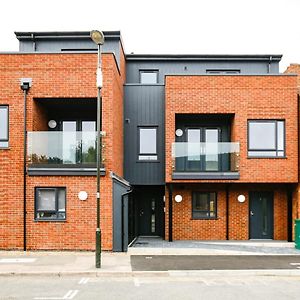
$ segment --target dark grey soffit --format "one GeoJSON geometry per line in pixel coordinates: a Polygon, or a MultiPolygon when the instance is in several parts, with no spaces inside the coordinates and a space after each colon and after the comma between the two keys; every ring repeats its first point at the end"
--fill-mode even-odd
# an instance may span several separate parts
{"type": "MultiPolygon", "coordinates": [[[[97,169],[95,168],[85,168],[87,169],[81,168],[39,168],[29,167],[27,170],[28,175],[31,176],[96,176],[97,174],[97,169]]],[[[100,173],[101,176],[105,176],[106,172],[105,168],[101,168],[100,173]]]]}
{"type": "Polygon", "coordinates": [[[173,172],[172,175],[172,179],[175,180],[191,180],[198,179],[225,180],[237,180],[241,177],[240,176],[239,172],[173,172]]]}
{"type": "Polygon", "coordinates": [[[207,61],[275,61],[279,62],[283,56],[278,54],[254,55],[217,55],[195,54],[138,54],[127,54],[125,58],[129,61],[138,61],[142,60],[159,61],[166,61],[170,60],[172,61],[181,60],[194,61],[192,60],[207,61]]]}
{"type": "MultiPolygon", "coordinates": [[[[27,40],[28,41],[33,41],[39,39],[89,39],[90,41],[90,31],[62,31],[56,32],[58,31],[55,31],[51,32],[15,32],[16,38],[21,41],[27,40]]],[[[120,31],[103,31],[104,35],[106,39],[121,39],[121,35],[120,31]]]]}

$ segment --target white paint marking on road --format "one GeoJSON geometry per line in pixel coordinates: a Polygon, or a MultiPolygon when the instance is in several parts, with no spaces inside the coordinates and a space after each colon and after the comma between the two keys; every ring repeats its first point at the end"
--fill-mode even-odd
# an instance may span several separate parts
{"type": "Polygon", "coordinates": [[[0,263],[9,263],[7,264],[14,263],[31,263],[37,260],[35,259],[37,258],[2,258],[4,259],[0,259],[0,263]]]}
{"type": "Polygon", "coordinates": [[[83,278],[85,277],[81,278],[81,280],[77,283],[80,284],[87,284],[87,283],[89,280],[89,278],[83,278]]]}
{"type": "Polygon", "coordinates": [[[38,300],[70,300],[72,299],[78,294],[79,290],[70,290],[62,297],[36,297],[33,299],[38,300]]]}
{"type": "Polygon", "coordinates": [[[290,263],[290,265],[295,266],[300,266],[300,263],[290,263]]]}
{"type": "Polygon", "coordinates": [[[152,259],[152,256],[146,256],[145,259],[152,259]]]}
{"type": "Polygon", "coordinates": [[[136,287],[140,287],[140,282],[138,278],[134,278],[134,284],[136,287]]]}

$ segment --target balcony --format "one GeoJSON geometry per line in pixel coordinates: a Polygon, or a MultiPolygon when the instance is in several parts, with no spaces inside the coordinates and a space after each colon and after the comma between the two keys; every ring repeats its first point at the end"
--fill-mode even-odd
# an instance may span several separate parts
{"type": "MultiPolygon", "coordinates": [[[[33,132],[28,132],[28,175],[96,175],[96,132],[92,131],[72,131],[68,132],[56,131],[37,131],[33,132]]],[[[104,168],[101,168],[101,173],[105,172],[104,168]]]]}
{"type": "Polygon", "coordinates": [[[172,144],[172,179],[177,180],[181,179],[182,180],[187,179],[192,180],[194,179],[235,180],[239,179],[239,154],[240,150],[239,143],[220,142],[218,143],[199,143],[177,142],[172,144]]]}

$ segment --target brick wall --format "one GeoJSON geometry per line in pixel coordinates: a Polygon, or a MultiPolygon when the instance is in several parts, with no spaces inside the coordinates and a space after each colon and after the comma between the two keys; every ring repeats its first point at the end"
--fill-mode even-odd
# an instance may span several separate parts
{"type": "MultiPolygon", "coordinates": [[[[3,85],[0,104],[8,104],[10,109],[10,149],[0,149],[0,191],[1,195],[0,206],[0,248],[11,249],[21,249],[23,245],[23,100],[23,93],[20,88],[19,79],[23,77],[32,78],[33,85],[28,94],[27,119],[28,131],[37,130],[47,130],[47,113],[43,108],[35,104],[34,98],[96,98],[97,94],[95,73],[97,62],[97,54],[14,54],[8,55],[0,54],[0,79],[3,85]]],[[[78,249],[93,250],[95,243],[96,215],[96,177],[66,176],[33,176],[27,178],[27,241],[29,249],[78,249]],[[34,186],[65,186],[67,190],[67,222],[34,222],[34,186]],[[80,201],[77,194],[81,190],[86,190],[89,196],[87,201],[80,201]]],[[[108,172],[113,171],[122,177],[123,173],[123,138],[119,128],[123,122],[123,95],[122,87],[125,77],[125,69],[124,54],[121,58],[121,66],[119,70],[113,54],[103,54],[103,75],[104,79],[102,92],[103,98],[103,129],[108,135],[102,139],[105,145],[103,152],[107,174],[105,178],[101,178],[101,217],[102,239],[103,248],[107,250],[112,249],[112,183],[108,172]]]]}
{"type": "MultiPolygon", "coordinates": [[[[166,76],[166,83],[166,162],[166,182],[172,182],[171,176],[172,170],[171,145],[175,140],[175,113],[224,114],[234,114],[234,120],[232,124],[232,142],[240,142],[240,182],[283,182],[296,183],[298,179],[298,152],[297,103],[296,76],[277,75],[279,76],[166,76]],[[286,159],[247,159],[247,119],[286,119],[286,159]]],[[[204,179],[197,182],[205,182],[204,179]]]]}
{"type": "MultiPolygon", "coordinates": [[[[184,188],[180,187],[175,187],[173,191],[173,240],[226,240],[226,186],[221,184],[196,184],[194,185],[185,185],[184,188]],[[217,220],[192,220],[192,191],[217,192],[217,220]],[[177,193],[183,196],[183,201],[180,203],[176,203],[174,198],[177,193]]],[[[262,185],[258,186],[252,185],[235,185],[230,187],[228,191],[229,199],[229,240],[249,240],[249,191],[270,191],[274,192],[274,240],[287,240],[287,209],[286,192],[285,187],[279,188],[273,185],[262,185]],[[241,193],[247,197],[245,203],[238,203],[237,198],[241,193]]],[[[169,225],[168,223],[169,213],[168,190],[166,190],[166,229],[165,234],[167,240],[169,237],[169,225]]]]}

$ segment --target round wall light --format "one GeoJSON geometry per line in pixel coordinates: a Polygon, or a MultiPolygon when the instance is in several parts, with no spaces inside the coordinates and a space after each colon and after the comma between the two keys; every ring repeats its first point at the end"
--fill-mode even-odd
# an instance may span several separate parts
{"type": "Polygon", "coordinates": [[[85,201],[88,197],[88,195],[86,191],[80,191],[78,194],[79,201],[80,200],[85,201]]]}
{"type": "Polygon", "coordinates": [[[177,129],[175,132],[176,136],[180,137],[184,134],[183,133],[182,129],[177,129]]]}
{"type": "Polygon", "coordinates": [[[237,201],[241,203],[245,202],[246,198],[245,196],[241,194],[242,195],[239,195],[237,199],[239,200],[237,201]]]}
{"type": "Polygon", "coordinates": [[[50,120],[48,123],[49,128],[53,129],[57,126],[57,122],[54,120],[50,120]]]}
{"type": "Polygon", "coordinates": [[[178,203],[182,202],[183,199],[181,195],[180,196],[179,194],[175,196],[175,201],[178,203]]]}

